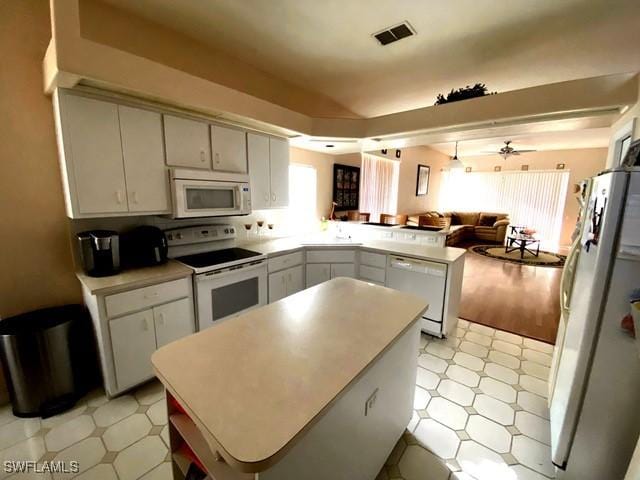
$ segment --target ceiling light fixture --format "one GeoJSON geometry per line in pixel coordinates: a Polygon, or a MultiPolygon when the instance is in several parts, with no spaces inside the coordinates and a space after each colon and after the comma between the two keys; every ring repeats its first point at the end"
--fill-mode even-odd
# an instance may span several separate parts
{"type": "Polygon", "coordinates": [[[456,140],[455,145],[455,153],[454,157],[451,158],[448,164],[448,168],[451,169],[460,169],[464,168],[464,164],[459,160],[458,155],[458,143],[456,140]]]}

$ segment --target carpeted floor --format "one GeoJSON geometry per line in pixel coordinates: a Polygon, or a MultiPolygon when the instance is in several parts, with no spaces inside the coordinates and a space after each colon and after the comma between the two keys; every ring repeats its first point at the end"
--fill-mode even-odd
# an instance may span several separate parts
{"type": "MultiPolygon", "coordinates": [[[[523,265],[486,257],[470,252],[466,257],[462,296],[459,316],[470,321],[538,340],[554,344],[560,315],[559,300],[559,287],[562,268],[523,265]]],[[[475,243],[462,245],[461,248],[473,247],[475,243]]]]}

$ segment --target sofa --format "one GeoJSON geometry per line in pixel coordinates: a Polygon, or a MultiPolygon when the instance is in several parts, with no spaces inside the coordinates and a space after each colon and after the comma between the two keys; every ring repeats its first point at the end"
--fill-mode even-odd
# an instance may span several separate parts
{"type": "Polygon", "coordinates": [[[473,240],[490,243],[503,244],[510,221],[508,215],[504,213],[482,212],[426,212],[414,214],[408,216],[407,224],[417,226],[432,225],[450,229],[446,242],[446,246],[455,246],[464,241],[473,240]]]}

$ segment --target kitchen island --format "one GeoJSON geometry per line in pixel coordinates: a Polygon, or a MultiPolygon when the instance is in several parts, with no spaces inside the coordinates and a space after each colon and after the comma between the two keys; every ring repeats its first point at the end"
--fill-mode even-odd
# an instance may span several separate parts
{"type": "Polygon", "coordinates": [[[167,390],[167,405],[170,423],[170,440],[175,478],[183,478],[191,455],[195,455],[212,477],[218,479],[355,479],[370,480],[376,476],[410,420],[415,385],[420,328],[418,321],[427,307],[424,301],[415,296],[348,278],[337,278],[220,323],[213,327],[160,348],[152,357],[155,372],[167,390]]]}

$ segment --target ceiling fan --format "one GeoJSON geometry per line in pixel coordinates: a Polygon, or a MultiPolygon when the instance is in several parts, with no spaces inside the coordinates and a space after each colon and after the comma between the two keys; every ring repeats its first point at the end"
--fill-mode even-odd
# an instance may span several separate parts
{"type": "Polygon", "coordinates": [[[505,146],[501,148],[496,152],[488,152],[486,153],[497,154],[501,156],[506,160],[509,156],[515,156],[519,155],[523,153],[533,152],[537,150],[531,149],[521,149],[517,150],[511,146],[512,141],[509,140],[504,141],[505,146]]]}

